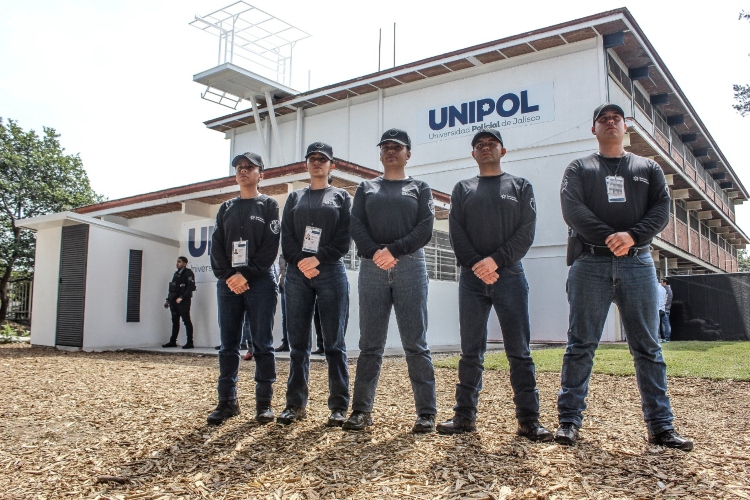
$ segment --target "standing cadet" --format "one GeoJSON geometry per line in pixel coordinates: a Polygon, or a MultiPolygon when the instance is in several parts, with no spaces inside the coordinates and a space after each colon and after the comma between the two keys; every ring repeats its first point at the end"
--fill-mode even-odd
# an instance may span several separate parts
{"type": "Polygon", "coordinates": [[[459,284],[459,307],[461,350],[453,420],[438,424],[437,431],[446,435],[474,431],[479,393],[482,387],[483,360],[486,349],[488,316],[494,306],[502,331],[504,348],[510,364],[510,376],[518,424],[517,434],[533,441],[552,441],[553,435],[539,423],[539,399],[535,378],[535,366],[530,353],[530,331],[528,307],[528,285],[521,261],[534,241],[536,212],[532,186],[527,180],[501,171],[501,159],[506,153],[500,131],[493,129],[483,129],[472,138],[472,155],[479,168],[479,176],[456,183],[451,197],[450,228],[451,243],[461,268],[459,284]]]}
{"type": "Polygon", "coordinates": [[[236,389],[240,359],[240,348],[245,312],[250,327],[255,361],[256,403],[256,422],[267,423],[274,419],[271,403],[276,372],[272,334],[278,289],[272,268],[278,252],[280,227],[278,203],[272,198],[258,192],[258,183],[263,177],[263,161],[258,154],[247,152],[234,158],[231,165],[236,168],[236,180],[240,188],[240,196],[224,202],[218,210],[212,241],[211,262],[217,280],[217,301],[221,344],[219,354],[218,406],[207,418],[208,423],[217,425],[240,413],[236,389]]]}
{"type": "Polygon", "coordinates": [[[288,340],[291,350],[285,409],[277,419],[278,423],[287,425],[306,417],[311,341],[311,325],[315,309],[319,309],[321,329],[328,368],[328,407],[331,412],[326,426],[342,426],[349,403],[349,379],[345,341],[349,307],[349,285],[342,257],[348,252],[351,243],[350,230],[351,197],[347,191],[330,185],[329,172],[335,168],[331,146],[317,141],[307,148],[306,163],[310,178],[310,187],[291,192],[287,200],[282,221],[282,252],[288,265],[285,282],[287,313],[288,340]]]}
{"type": "Polygon", "coordinates": [[[434,209],[431,189],[425,182],[408,177],[405,172],[406,163],[411,156],[411,142],[407,133],[399,128],[385,131],[378,145],[384,172],[382,177],[364,181],[359,185],[354,198],[351,217],[351,233],[362,261],[358,281],[360,320],[360,355],[357,362],[352,408],[353,412],[343,426],[344,430],[360,430],[372,424],[371,414],[381,367],[391,310],[395,309],[396,318],[408,368],[418,416],[411,432],[419,433],[434,432],[434,417],[437,412],[434,370],[426,337],[428,280],[423,247],[431,240],[434,220],[434,209]]]}
{"type": "Polygon", "coordinates": [[[656,162],[624,151],[623,140],[626,129],[623,110],[617,104],[605,103],[594,111],[592,131],[599,144],[599,152],[572,162],[565,171],[561,188],[561,201],[563,216],[571,231],[568,256],[570,267],[568,282],[568,300],[570,305],[568,343],[564,356],[558,400],[559,427],[554,437],[559,444],[574,445],[578,439],[595,354],[612,301],[618,306],[630,351],[634,357],[635,371],[650,443],[690,451],[694,443],[683,438],[674,430],[672,413],[667,391],[666,368],[658,336],[659,320],[655,270],[650,250],[651,239],[662,230],[668,222],[670,197],[663,172],[656,162]]]}
{"type": "Polygon", "coordinates": [[[166,348],[177,347],[176,343],[180,327],[180,320],[181,318],[185,326],[187,339],[183,349],[190,349],[194,347],[193,342],[193,327],[190,316],[192,292],[196,290],[195,279],[194,273],[186,267],[189,260],[183,256],[177,258],[176,268],[177,268],[169,285],[168,294],[164,307],[170,309],[172,320],[172,332],[169,342],[161,347],[166,348]]]}

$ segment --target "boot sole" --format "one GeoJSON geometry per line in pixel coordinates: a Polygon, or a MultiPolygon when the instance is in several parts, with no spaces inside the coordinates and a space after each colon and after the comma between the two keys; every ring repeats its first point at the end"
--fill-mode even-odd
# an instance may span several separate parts
{"type": "Polygon", "coordinates": [[[554,441],[558,444],[565,446],[573,446],[577,443],[578,439],[572,439],[568,437],[556,436],[555,438],[554,436],[554,441]]]}
{"type": "Polygon", "coordinates": [[[210,425],[220,425],[230,418],[240,415],[240,412],[236,412],[238,413],[232,414],[227,416],[222,419],[211,419],[209,416],[207,419],[207,423],[210,425]]]}
{"type": "Polygon", "coordinates": [[[467,433],[472,433],[477,432],[477,428],[469,429],[465,429],[461,428],[457,429],[447,429],[437,426],[436,429],[437,433],[444,435],[451,435],[467,433]]]}
{"type": "Polygon", "coordinates": [[[521,433],[517,433],[517,436],[525,438],[533,442],[550,442],[554,440],[554,435],[550,434],[543,436],[532,436],[527,434],[521,433]]]}
{"type": "Polygon", "coordinates": [[[341,427],[345,430],[350,430],[359,431],[363,430],[367,427],[372,426],[373,424],[372,420],[369,420],[369,421],[360,426],[361,425],[356,425],[348,424],[348,422],[344,422],[341,427]]]}

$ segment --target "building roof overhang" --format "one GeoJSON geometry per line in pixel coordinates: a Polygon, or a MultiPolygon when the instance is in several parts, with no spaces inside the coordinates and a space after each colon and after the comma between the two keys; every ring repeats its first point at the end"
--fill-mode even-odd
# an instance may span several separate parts
{"type": "MultiPolygon", "coordinates": [[[[741,199],[750,199],[750,195],[734,171],[672,75],[627,8],[619,8],[563,23],[462,49],[399,66],[292,96],[281,96],[273,101],[272,106],[264,105],[257,110],[261,119],[267,116],[271,108],[277,116],[295,113],[297,108],[308,109],[367,94],[470,69],[597,37],[623,33],[622,44],[611,48],[630,69],[644,70],[648,77],[637,79],[650,95],[674,96],[659,107],[667,116],[682,115],[685,121],[677,126],[684,134],[696,134],[695,148],[706,149],[706,156],[700,159],[704,162],[717,162],[729,175],[741,199]],[[643,68],[654,68],[650,72],[643,68]]],[[[253,110],[244,110],[206,121],[207,128],[223,132],[255,123],[253,110]]],[[[463,74],[457,74],[455,78],[464,78],[463,74]]]]}
{"type": "MultiPolygon", "coordinates": [[[[215,205],[237,196],[239,191],[234,175],[221,178],[190,184],[86,206],[75,209],[75,214],[85,214],[91,217],[114,216],[130,219],[166,213],[183,211],[185,202],[196,202],[215,205]]],[[[271,169],[266,169],[259,188],[260,192],[269,196],[286,195],[291,191],[290,184],[296,182],[309,183],[309,177],[306,170],[306,163],[302,161],[271,169]]],[[[331,173],[333,178],[332,185],[345,189],[353,196],[359,183],[364,179],[373,179],[380,176],[382,172],[336,158],[336,168],[331,173]]],[[[432,190],[435,202],[436,216],[439,220],[447,218],[450,204],[450,195],[436,190],[432,190]]]]}
{"type": "Polygon", "coordinates": [[[69,211],[65,211],[36,217],[18,220],[16,224],[17,226],[37,231],[57,227],[84,224],[137,237],[175,247],[179,247],[179,242],[175,240],[143,231],[126,227],[122,225],[106,221],[93,217],[69,211]]]}

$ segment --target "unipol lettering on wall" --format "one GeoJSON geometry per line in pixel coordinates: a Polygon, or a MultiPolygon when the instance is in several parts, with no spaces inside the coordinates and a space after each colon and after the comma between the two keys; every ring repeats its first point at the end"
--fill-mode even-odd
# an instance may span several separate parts
{"type": "Polygon", "coordinates": [[[215,282],[217,280],[213,273],[210,260],[211,240],[214,230],[215,219],[202,219],[195,221],[187,222],[183,223],[180,241],[180,254],[188,258],[188,267],[194,272],[197,283],[206,282],[215,282]]]}
{"type": "Polygon", "coordinates": [[[517,90],[499,88],[490,89],[481,96],[470,98],[459,96],[452,102],[436,103],[434,108],[420,110],[419,121],[419,132],[415,142],[419,144],[472,135],[484,128],[504,129],[552,121],[555,119],[554,100],[554,87],[552,82],[521,88],[517,90]]]}

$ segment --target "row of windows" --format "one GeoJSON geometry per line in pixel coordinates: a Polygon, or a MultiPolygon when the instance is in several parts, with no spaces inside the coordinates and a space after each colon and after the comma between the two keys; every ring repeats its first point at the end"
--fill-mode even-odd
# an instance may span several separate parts
{"type": "Polygon", "coordinates": [[[677,219],[687,224],[689,223],[690,228],[701,234],[704,238],[708,239],[713,243],[718,245],[723,249],[729,252],[733,255],[736,255],[736,249],[723,238],[719,237],[718,233],[712,229],[705,223],[699,221],[695,212],[691,212],[689,215],[683,200],[675,200],[675,212],[677,219]]]}
{"type": "Polygon", "coordinates": [[[719,195],[727,206],[730,212],[734,213],[734,207],[725,193],[711,175],[704,171],[701,163],[695,158],[690,149],[681,142],[680,135],[667,124],[667,120],[663,113],[651,105],[649,98],[634,85],[627,72],[615,60],[609,52],[607,56],[610,75],[616,80],[627,94],[632,97],[637,106],[650,118],[656,128],[662,132],[675,150],[682,156],[684,160],[696,170],[696,174],[706,182],[706,190],[712,189],[715,193],[719,195]]]}
{"type": "MultiPolygon", "coordinates": [[[[440,231],[434,230],[433,235],[429,243],[424,247],[426,268],[429,278],[434,280],[449,281],[458,281],[460,270],[451,246],[448,233],[440,231]]],[[[350,250],[343,259],[347,268],[353,270],[358,270],[360,266],[360,259],[357,255],[356,246],[352,240],[350,250]]]]}

